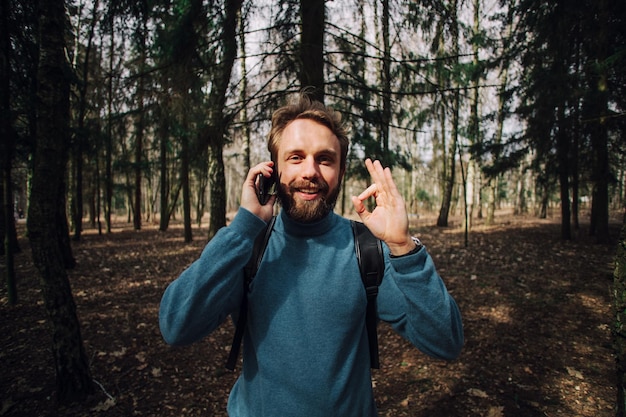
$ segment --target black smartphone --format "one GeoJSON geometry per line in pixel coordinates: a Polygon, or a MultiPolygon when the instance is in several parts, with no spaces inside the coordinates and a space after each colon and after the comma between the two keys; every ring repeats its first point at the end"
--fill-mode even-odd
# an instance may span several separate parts
{"type": "Polygon", "coordinates": [[[270,197],[275,191],[276,183],[274,173],[270,177],[266,177],[262,174],[259,174],[257,180],[257,185],[256,190],[258,199],[261,205],[265,205],[270,197]]]}

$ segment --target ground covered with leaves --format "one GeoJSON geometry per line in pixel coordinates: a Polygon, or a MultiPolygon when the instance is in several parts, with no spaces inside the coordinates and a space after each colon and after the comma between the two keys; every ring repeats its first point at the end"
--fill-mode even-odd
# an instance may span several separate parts
{"type": "MultiPolygon", "coordinates": [[[[463,314],[466,342],[461,358],[453,362],[436,361],[418,352],[383,324],[378,328],[381,348],[381,370],[374,370],[373,381],[380,416],[450,417],[553,416],[609,417],[614,415],[615,389],[615,368],[611,340],[611,290],[615,245],[596,245],[586,235],[585,226],[573,241],[561,241],[558,221],[500,215],[495,226],[474,225],[464,245],[464,232],[458,222],[450,228],[434,228],[432,219],[417,219],[414,229],[426,245],[463,314]]],[[[133,231],[131,225],[119,224],[108,236],[87,230],[82,241],[73,245],[78,265],[69,274],[97,393],[84,404],[60,407],[56,404],[53,359],[49,348],[51,335],[27,241],[19,240],[23,251],[16,258],[20,304],[9,307],[5,289],[0,290],[1,337],[0,342],[0,416],[224,416],[228,393],[238,374],[223,369],[234,330],[229,322],[198,344],[176,349],[163,343],[157,321],[159,301],[165,286],[198,256],[206,240],[206,229],[194,229],[194,243],[184,244],[180,227],[164,233],[147,224],[142,231],[133,231]]],[[[615,224],[611,233],[617,239],[619,224],[615,224]]]]}

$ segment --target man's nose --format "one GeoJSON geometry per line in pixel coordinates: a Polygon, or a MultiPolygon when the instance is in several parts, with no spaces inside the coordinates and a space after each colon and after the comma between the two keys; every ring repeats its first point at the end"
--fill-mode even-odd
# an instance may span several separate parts
{"type": "Polygon", "coordinates": [[[319,176],[319,166],[313,157],[306,157],[302,164],[302,170],[301,174],[303,178],[310,179],[319,176]]]}

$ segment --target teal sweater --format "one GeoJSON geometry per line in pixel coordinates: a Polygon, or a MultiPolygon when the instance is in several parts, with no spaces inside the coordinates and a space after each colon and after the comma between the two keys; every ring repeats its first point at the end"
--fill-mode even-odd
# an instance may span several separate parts
{"type": "MultiPolygon", "coordinates": [[[[277,220],[266,251],[249,293],[249,311],[243,349],[243,370],[230,395],[227,412],[233,417],[295,416],[306,417],[365,417],[377,415],[372,391],[365,318],[366,298],[354,252],[354,242],[349,220],[332,213],[315,224],[298,224],[282,213],[277,220]]],[[[264,228],[265,222],[241,208],[230,225],[220,230],[207,245],[198,259],[168,286],[161,301],[159,319],[162,334],[168,344],[185,345],[201,339],[217,328],[230,314],[237,314],[243,294],[243,268],[250,257],[254,239],[264,228]]],[[[463,344],[463,330],[458,307],[435,270],[432,260],[425,249],[407,256],[391,258],[384,244],[385,251],[385,275],[378,294],[378,315],[423,352],[437,358],[452,359],[458,356],[463,344]]]]}

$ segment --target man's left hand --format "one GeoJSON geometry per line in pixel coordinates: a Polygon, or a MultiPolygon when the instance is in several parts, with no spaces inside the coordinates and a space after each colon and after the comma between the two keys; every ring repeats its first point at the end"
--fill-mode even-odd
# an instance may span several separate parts
{"type": "Polygon", "coordinates": [[[364,162],[372,179],[372,184],[358,196],[353,196],[352,201],[359,216],[368,229],[379,239],[385,242],[393,255],[398,256],[408,253],[415,248],[415,243],[412,241],[408,226],[409,225],[405,202],[398,190],[388,167],[384,168],[378,159],[372,162],[369,158],[364,162]],[[373,211],[369,211],[364,203],[369,197],[374,197],[376,205],[373,211]]]}

